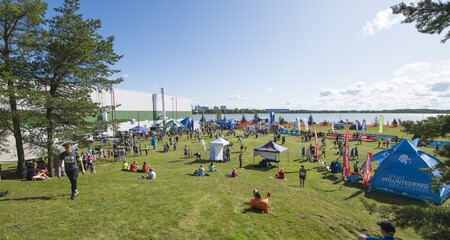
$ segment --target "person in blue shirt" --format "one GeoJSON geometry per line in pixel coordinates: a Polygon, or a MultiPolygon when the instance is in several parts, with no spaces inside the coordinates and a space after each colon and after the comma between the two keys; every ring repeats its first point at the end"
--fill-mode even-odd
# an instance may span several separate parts
{"type": "Polygon", "coordinates": [[[394,224],[389,221],[385,221],[387,220],[383,221],[377,222],[377,225],[380,226],[381,234],[382,234],[382,238],[375,237],[371,236],[366,236],[365,232],[360,232],[362,233],[358,236],[358,240],[395,240],[394,235],[396,231],[394,224]]]}

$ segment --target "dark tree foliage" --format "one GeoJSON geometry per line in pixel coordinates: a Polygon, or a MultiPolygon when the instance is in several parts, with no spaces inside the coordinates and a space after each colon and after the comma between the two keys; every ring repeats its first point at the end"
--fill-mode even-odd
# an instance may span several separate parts
{"type": "Polygon", "coordinates": [[[450,2],[434,1],[428,0],[424,0],[416,3],[412,2],[412,3],[407,4],[403,2],[397,5],[391,7],[394,14],[401,14],[405,16],[405,20],[401,21],[404,23],[411,23],[415,22],[417,30],[422,33],[435,34],[441,34],[444,30],[444,37],[440,42],[445,43],[450,37],[450,30],[448,30],[446,34],[445,31],[450,25],[450,2]]]}
{"type": "Polygon", "coordinates": [[[121,57],[114,52],[113,47],[114,36],[105,38],[97,32],[101,26],[100,20],[90,19],[85,20],[82,15],[77,13],[80,7],[78,0],[65,0],[63,6],[55,9],[56,13],[47,23],[48,28],[43,34],[40,51],[35,54],[32,69],[35,82],[39,85],[42,92],[39,98],[34,99],[29,103],[41,110],[41,121],[35,123],[35,127],[42,130],[47,137],[47,148],[49,155],[49,167],[52,167],[54,152],[54,142],[55,138],[77,140],[82,144],[88,134],[92,134],[97,126],[91,122],[89,118],[94,120],[104,109],[92,100],[91,95],[92,91],[103,91],[111,89],[112,85],[120,83],[122,79],[110,79],[118,70],[110,69],[121,57]]]}
{"type": "Polygon", "coordinates": [[[24,170],[25,157],[23,143],[24,138],[23,133],[24,122],[26,111],[20,111],[25,99],[29,98],[30,92],[28,91],[34,87],[30,78],[30,74],[25,70],[30,61],[30,52],[35,51],[35,43],[39,37],[39,33],[47,5],[39,0],[0,0],[0,97],[1,121],[0,125],[2,129],[7,128],[13,133],[15,140],[18,159],[17,170],[16,174],[21,175],[24,170]]]}
{"type": "Polygon", "coordinates": [[[311,114],[308,119],[308,124],[311,125],[313,124],[313,118],[311,114]]]}
{"type": "Polygon", "coordinates": [[[246,123],[247,122],[247,118],[246,120],[244,113],[242,116],[241,122],[246,123]]]}
{"type": "Polygon", "coordinates": [[[392,125],[396,126],[397,124],[398,126],[398,123],[396,119],[395,118],[392,122],[392,125]]]}
{"type": "Polygon", "coordinates": [[[255,112],[252,120],[252,123],[256,123],[260,121],[259,120],[258,114],[259,113],[255,112]]]}
{"type": "Polygon", "coordinates": [[[416,206],[392,206],[383,209],[383,215],[391,219],[397,226],[402,228],[411,227],[421,236],[425,239],[450,239],[450,209],[447,207],[437,206],[429,203],[428,207],[416,206]]]}

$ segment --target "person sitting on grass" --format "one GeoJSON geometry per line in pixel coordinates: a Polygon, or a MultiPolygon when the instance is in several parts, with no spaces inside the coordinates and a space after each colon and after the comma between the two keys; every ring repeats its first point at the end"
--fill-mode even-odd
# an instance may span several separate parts
{"type": "Polygon", "coordinates": [[[253,197],[250,201],[250,209],[255,210],[261,210],[265,212],[265,213],[269,213],[270,211],[268,202],[270,195],[268,192],[265,199],[262,199],[261,194],[260,192],[255,189],[253,191],[253,197]]]}
{"type": "Polygon", "coordinates": [[[122,171],[128,171],[129,170],[129,166],[127,160],[124,160],[122,166],[122,171]]]}
{"type": "Polygon", "coordinates": [[[235,168],[234,169],[233,167],[232,172],[229,173],[228,176],[234,178],[236,178],[238,175],[235,168]]]}
{"type": "Polygon", "coordinates": [[[131,172],[136,172],[140,169],[139,168],[137,164],[136,161],[132,161],[134,162],[130,165],[129,170],[131,172]]]}
{"type": "Polygon", "coordinates": [[[45,172],[45,170],[41,170],[37,168],[37,164],[35,161],[33,164],[33,168],[28,169],[26,179],[30,181],[33,180],[44,180],[48,179],[48,177],[45,172]]]}
{"type": "Polygon", "coordinates": [[[143,169],[139,169],[138,172],[149,172],[150,166],[145,162],[144,161],[142,168],[143,169]]]}
{"type": "Polygon", "coordinates": [[[212,172],[216,172],[217,171],[215,167],[214,163],[211,163],[209,166],[209,171],[212,172]]]}
{"type": "Polygon", "coordinates": [[[199,168],[196,170],[195,169],[194,175],[197,176],[209,176],[209,174],[204,172],[206,171],[205,170],[203,164],[201,164],[199,168]]]}
{"type": "Polygon", "coordinates": [[[139,178],[146,179],[156,179],[156,174],[153,168],[149,168],[149,171],[148,171],[146,176],[142,176],[139,178]]]}
{"type": "Polygon", "coordinates": [[[281,168],[281,169],[275,176],[275,178],[280,179],[285,179],[285,173],[283,168],[281,168]]]}

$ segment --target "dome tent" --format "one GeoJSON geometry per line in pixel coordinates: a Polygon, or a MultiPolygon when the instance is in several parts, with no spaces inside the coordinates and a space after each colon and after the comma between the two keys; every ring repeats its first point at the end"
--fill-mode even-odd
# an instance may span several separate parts
{"type": "Polygon", "coordinates": [[[433,184],[433,176],[439,176],[438,170],[430,171],[428,170],[434,167],[441,162],[433,156],[424,152],[416,147],[407,140],[404,140],[390,149],[393,151],[384,151],[386,158],[379,160],[379,165],[371,181],[370,190],[384,192],[432,202],[440,204],[450,197],[450,186],[443,187],[436,192],[433,191],[432,182],[433,184]]]}

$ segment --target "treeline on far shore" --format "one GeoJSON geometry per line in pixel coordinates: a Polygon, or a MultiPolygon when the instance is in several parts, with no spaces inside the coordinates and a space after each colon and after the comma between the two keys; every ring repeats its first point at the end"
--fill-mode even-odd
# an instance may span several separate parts
{"type": "MultiPolygon", "coordinates": [[[[382,110],[291,110],[275,111],[278,113],[412,113],[412,114],[416,113],[443,114],[447,113],[450,114],[450,109],[445,110],[431,109],[427,109],[421,108],[423,109],[404,109],[382,110]]],[[[214,114],[220,112],[224,114],[233,114],[256,113],[269,113],[271,110],[261,109],[240,109],[234,108],[236,109],[218,109],[196,110],[192,110],[192,114],[214,114]]]]}

